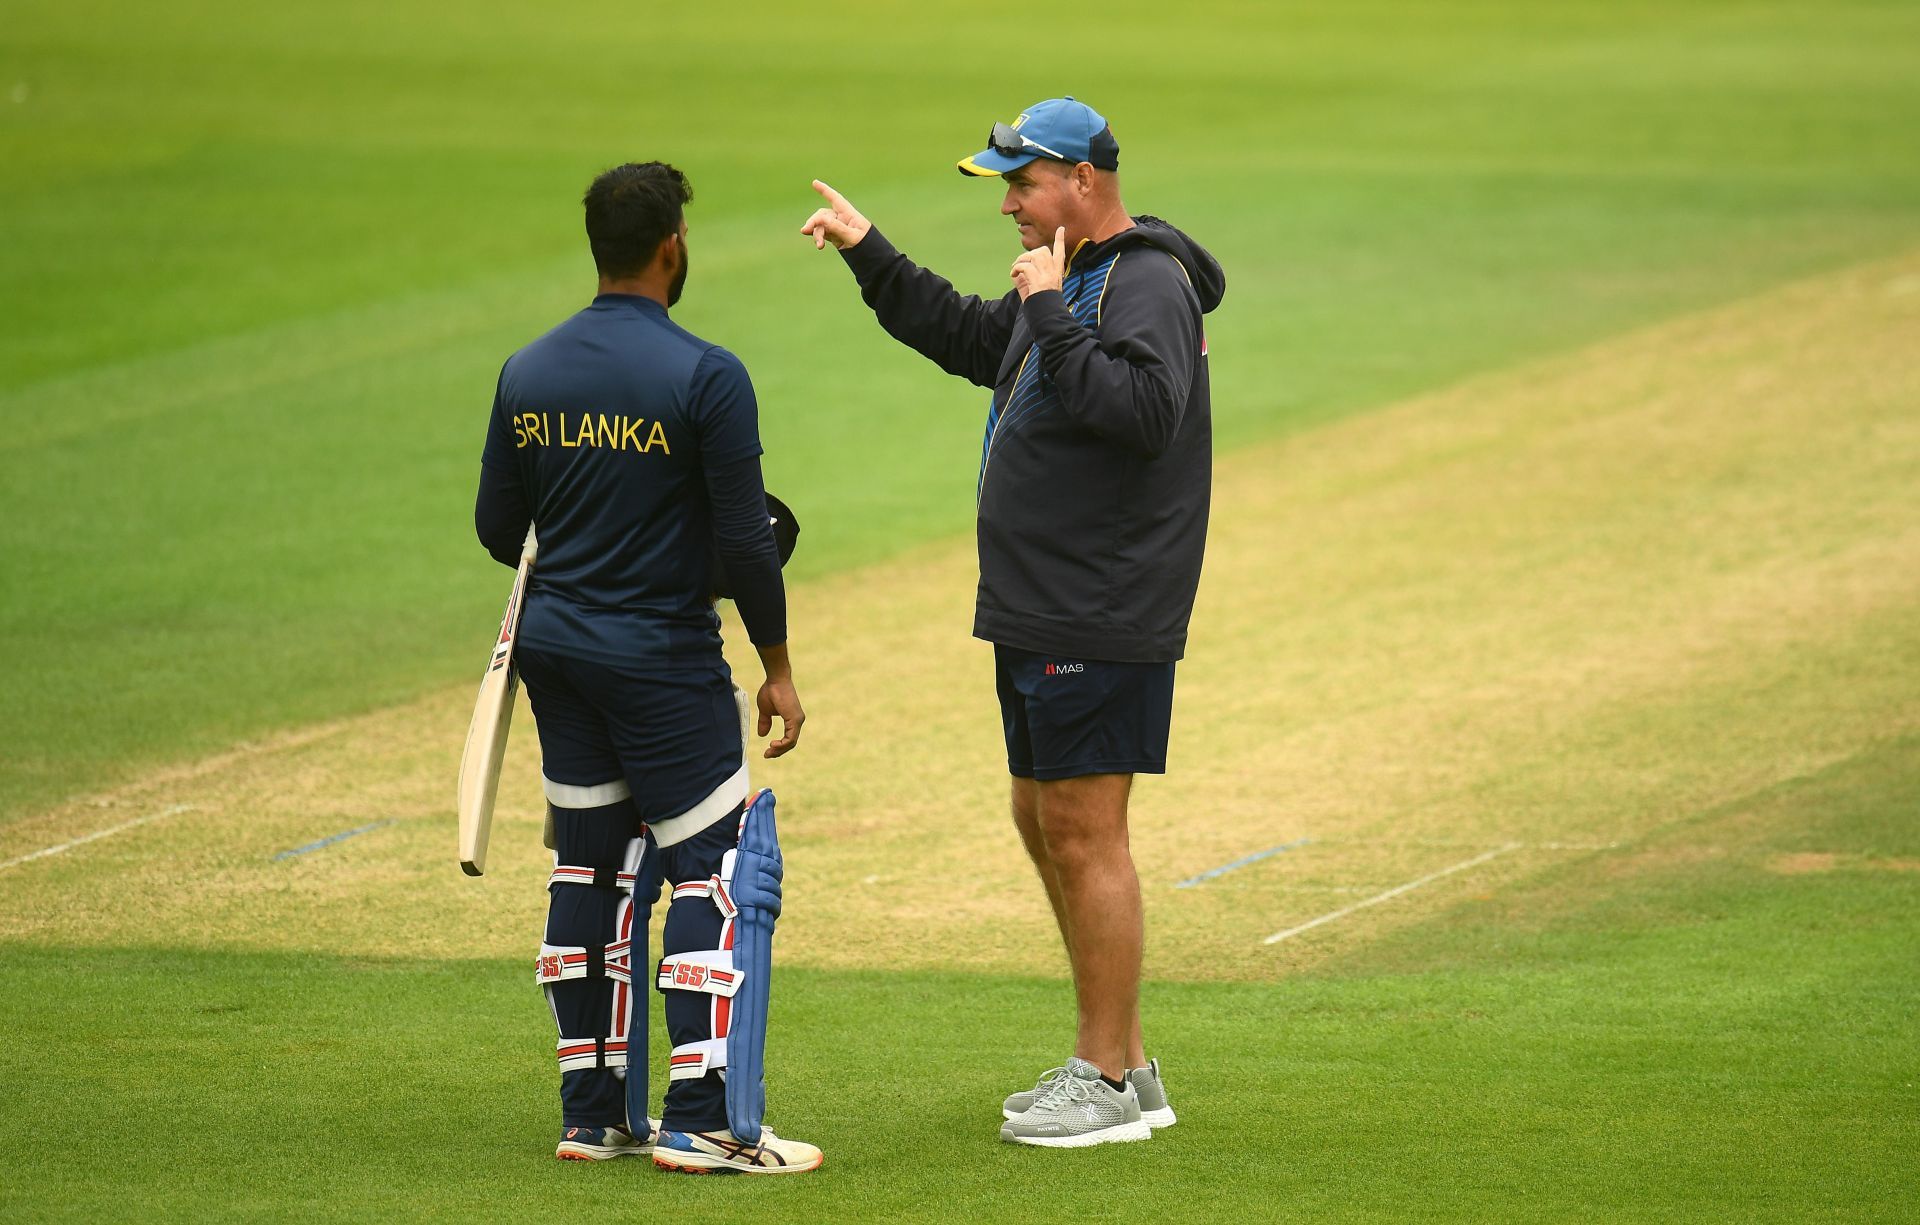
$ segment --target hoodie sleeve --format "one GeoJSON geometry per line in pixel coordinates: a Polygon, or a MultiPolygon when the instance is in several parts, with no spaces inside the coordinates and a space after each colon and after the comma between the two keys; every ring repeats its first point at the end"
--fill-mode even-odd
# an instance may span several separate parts
{"type": "Polygon", "coordinates": [[[1016,292],[991,302],[959,294],[945,278],[915,264],[896,249],[875,227],[857,244],[840,252],[860,286],[863,299],[889,334],[951,373],[984,388],[993,387],[1018,314],[1019,300],[1016,292]]]}
{"type": "Polygon", "coordinates": [[[1182,422],[1200,346],[1201,311],[1197,298],[1176,258],[1163,251],[1148,249],[1121,252],[1110,272],[1095,331],[1076,322],[1061,291],[1050,290],[1030,295],[1021,308],[1040,346],[1042,367],[1054,384],[1068,413],[1089,430],[1151,458],[1170,446],[1182,422]]]}

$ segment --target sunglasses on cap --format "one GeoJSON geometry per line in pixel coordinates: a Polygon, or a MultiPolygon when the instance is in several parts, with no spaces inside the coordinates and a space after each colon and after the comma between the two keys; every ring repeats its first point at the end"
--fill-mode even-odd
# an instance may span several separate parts
{"type": "Polygon", "coordinates": [[[990,131],[989,146],[992,150],[1005,156],[1016,157],[1026,156],[1029,150],[1059,161],[1068,162],[1072,160],[1054,150],[1027,138],[1010,125],[997,121],[990,131]]]}

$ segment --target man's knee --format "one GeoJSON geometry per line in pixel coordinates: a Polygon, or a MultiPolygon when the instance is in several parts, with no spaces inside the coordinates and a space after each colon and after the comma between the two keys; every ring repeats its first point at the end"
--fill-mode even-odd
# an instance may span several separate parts
{"type": "Polygon", "coordinates": [[[1037,783],[1037,820],[1049,859],[1064,873],[1095,868],[1128,856],[1127,803],[1131,775],[1094,775],[1037,783]]]}
{"type": "Polygon", "coordinates": [[[1016,821],[1024,825],[1036,823],[1038,814],[1038,785],[1033,778],[1014,775],[1010,777],[1011,789],[1011,803],[1016,821]]]}

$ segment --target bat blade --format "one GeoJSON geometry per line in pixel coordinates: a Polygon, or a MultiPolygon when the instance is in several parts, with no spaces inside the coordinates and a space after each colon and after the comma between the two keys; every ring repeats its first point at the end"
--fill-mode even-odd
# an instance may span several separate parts
{"type": "Polygon", "coordinates": [[[525,589],[536,552],[535,536],[530,528],[492,656],[483,675],[462,758],[457,788],[458,854],[461,868],[468,876],[481,876],[484,871],[493,814],[518,683],[513,653],[525,589]]]}
{"type": "Polygon", "coordinates": [[[518,677],[511,664],[497,672],[491,672],[484,678],[470,726],[460,768],[458,796],[460,867],[469,876],[481,876],[484,870],[502,762],[509,732],[518,677]]]}

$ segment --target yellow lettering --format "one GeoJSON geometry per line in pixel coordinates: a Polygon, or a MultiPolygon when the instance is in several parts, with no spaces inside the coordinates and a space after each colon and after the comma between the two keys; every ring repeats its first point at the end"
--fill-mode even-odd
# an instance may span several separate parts
{"type": "MultiPolygon", "coordinates": [[[[566,411],[556,413],[558,419],[557,444],[564,448],[602,447],[646,453],[656,448],[670,455],[670,445],[662,422],[637,416],[630,418],[623,414],[581,413],[576,426],[570,428],[566,411]]],[[[518,447],[554,445],[554,433],[549,413],[524,413],[513,419],[518,447]]]]}
{"type": "Polygon", "coordinates": [[[516,438],[516,449],[523,449],[528,443],[528,437],[522,423],[524,418],[520,415],[515,415],[513,419],[513,426],[516,438]]]}

